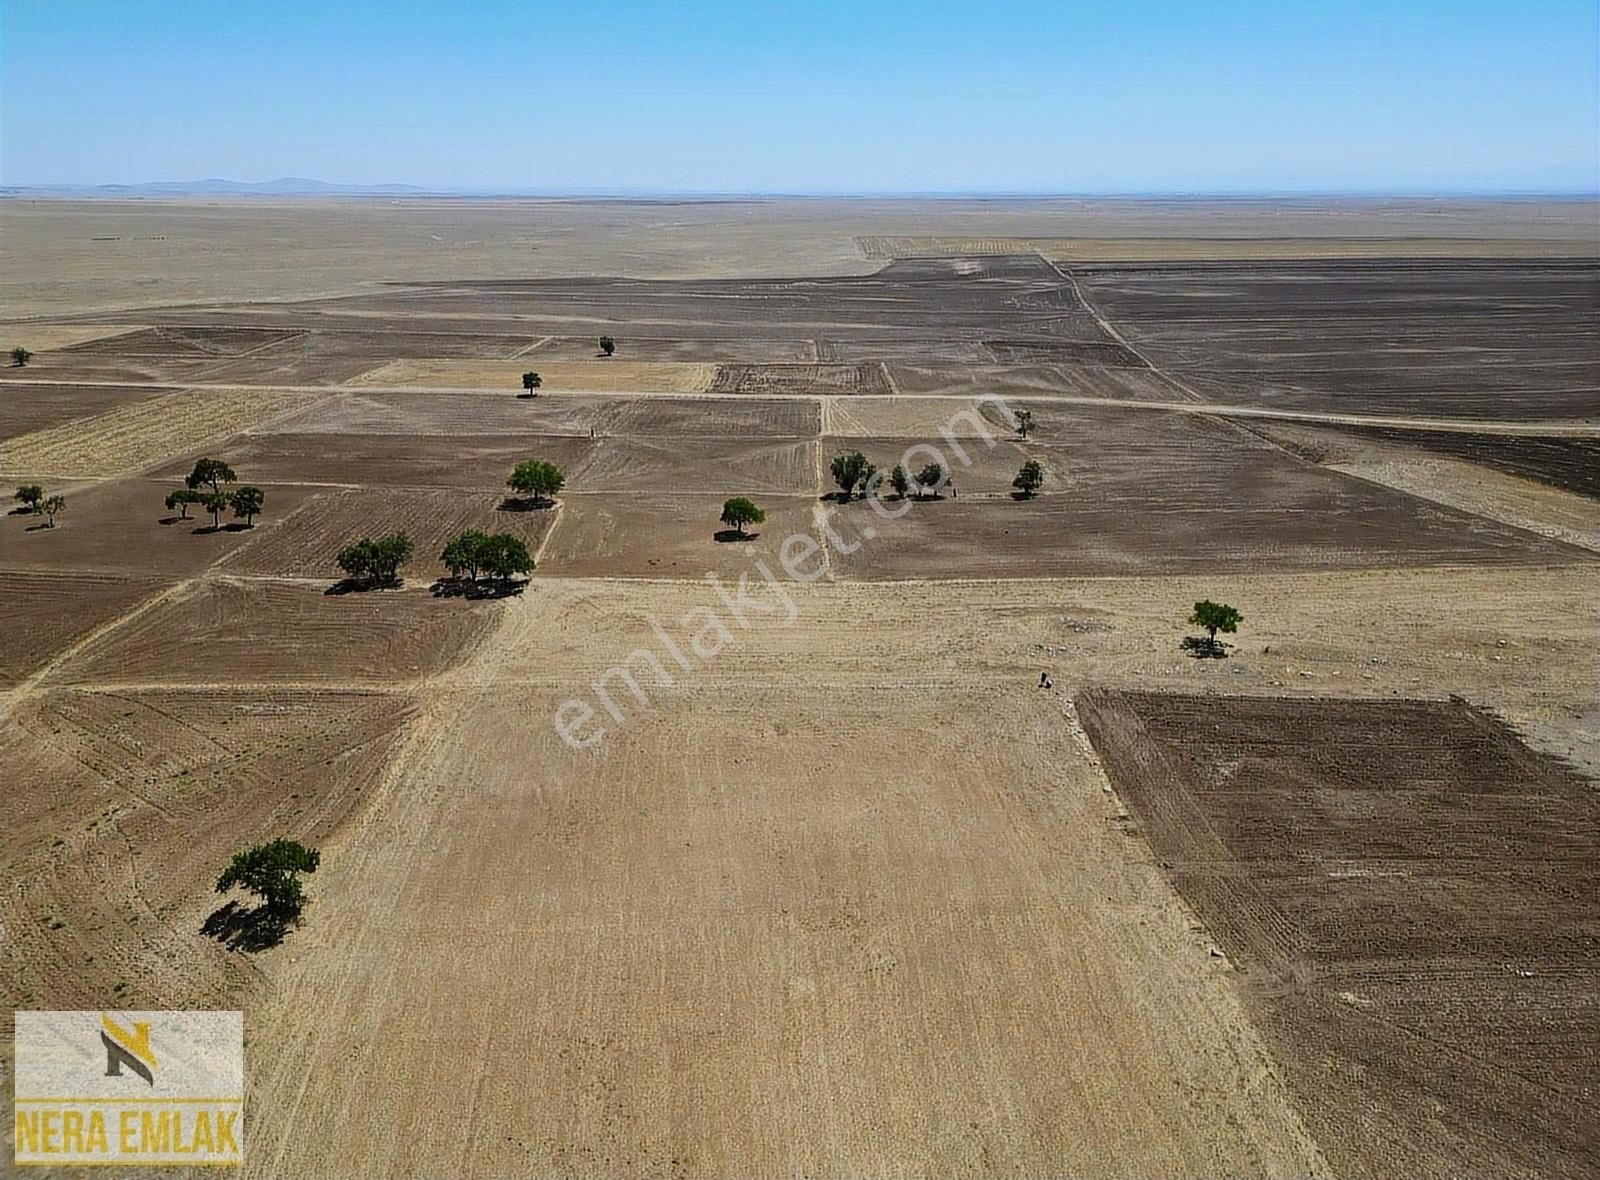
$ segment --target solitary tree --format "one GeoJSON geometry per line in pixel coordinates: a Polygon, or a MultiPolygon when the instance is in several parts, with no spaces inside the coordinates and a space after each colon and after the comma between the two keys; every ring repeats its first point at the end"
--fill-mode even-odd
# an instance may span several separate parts
{"type": "Polygon", "coordinates": [[[612,356],[615,350],[615,341],[610,335],[603,335],[599,337],[598,345],[601,352],[604,356],[608,357],[612,356]]]}
{"type": "Polygon", "coordinates": [[[337,565],[351,578],[370,585],[395,585],[398,580],[398,570],[412,555],[412,543],[405,533],[393,533],[374,538],[365,537],[341,549],[336,557],[337,565]]]}
{"type": "Polygon", "coordinates": [[[903,467],[896,465],[889,474],[889,482],[899,499],[904,499],[908,492],[910,485],[909,479],[903,467]]]}
{"type": "Polygon", "coordinates": [[[564,475],[553,463],[537,460],[529,460],[517,464],[507,481],[507,485],[519,494],[532,497],[537,502],[550,500],[564,485],[564,475]]]}
{"type": "Polygon", "coordinates": [[[239,487],[230,493],[228,498],[236,517],[244,519],[247,527],[253,527],[253,517],[261,512],[264,505],[264,492],[258,487],[246,485],[239,487]]]}
{"type": "Polygon", "coordinates": [[[1199,626],[1209,633],[1205,642],[1208,650],[1215,653],[1220,651],[1216,636],[1219,631],[1229,634],[1235,634],[1243,616],[1232,605],[1222,604],[1209,600],[1196,602],[1188,623],[1199,626]]]}
{"type": "Polygon", "coordinates": [[[235,473],[225,461],[208,458],[202,458],[196,462],[194,469],[184,482],[190,490],[200,490],[208,487],[212,493],[220,493],[224,484],[232,484],[236,478],[235,473]]]}
{"type": "Polygon", "coordinates": [[[181,519],[189,519],[188,511],[191,504],[198,502],[200,497],[197,493],[186,488],[173,491],[167,494],[165,498],[165,507],[170,511],[175,509],[179,511],[181,519]]]}
{"type": "Polygon", "coordinates": [[[927,465],[917,473],[918,497],[925,491],[931,491],[936,495],[946,480],[946,474],[941,464],[934,462],[927,465]]]}
{"type": "Polygon", "coordinates": [[[1033,427],[1033,416],[1031,411],[1024,409],[1019,409],[1015,415],[1017,428],[1022,438],[1026,439],[1033,427]]]}
{"type": "Polygon", "coordinates": [[[42,486],[37,484],[20,485],[16,490],[14,498],[31,513],[39,515],[45,494],[42,486]]]}
{"type": "Polygon", "coordinates": [[[1023,464],[1013,482],[1012,486],[1020,491],[1024,498],[1031,498],[1044,482],[1044,474],[1041,465],[1036,461],[1030,459],[1023,464]]]}
{"type": "Polygon", "coordinates": [[[206,492],[199,495],[199,503],[212,515],[212,529],[220,528],[220,514],[230,506],[230,495],[220,492],[206,492]]]}
{"type": "Polygon", "coordinates": [[[831,462],[831,474],[847,500],[851,497],[857,485],[863,485],[863,494],[865,494],[865,484],[877,470],[860,452],[838,454],[831,462]]]}
{"type": "Polygon", "coordinates": [[[536,391],[542,386],[542,380],[539,373],[535,371],[527,371],[522,376],[522,387],[530,397],[538,396],[536,391]]]}
{"type": "Polygon", "coordinates": [[[31,360],[33,355],[31,351],[24,347],[18,346],[10,349],[10,355],[13,367],[23,367],[31,360]]]}
{"type": "Polygon", "coordinates": [[[48,527],[53,528],[55,515],[65,509],[67,502],[65,496],[60,494],[54,494],[45,499],[41,505],[42,511],[48,516],[48,527]]]}
{"type": "Polygon", "coordinates": [[[304,906],[304,894],[300,879],[301,874],[315,872],[320,862],[320,853],[293,840],[280,839],[257,845],[236,853],[217,881],[216,890],[222,894],[235,887],[241,887],[261,898],[270,919],[286,925],[297,920],[304,906]]]}
{"type": "Polygon", "coordinates": [[[745,525],[763,523],[766,518],[764,511],[747,497],[734,497],[725,501],[720,518],[721,523],[732,526],[740,537],[745,536],[745,525]]]}

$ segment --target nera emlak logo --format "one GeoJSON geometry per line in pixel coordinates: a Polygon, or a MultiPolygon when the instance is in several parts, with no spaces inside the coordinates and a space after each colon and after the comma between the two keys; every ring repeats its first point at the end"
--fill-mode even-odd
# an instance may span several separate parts
{"type": "Polygon", "coordinates": [[[14,1157],[17,1164],[230,1165],[243,1161],[243,1020],[240,1012],[16,1012],[14,1157]]]}

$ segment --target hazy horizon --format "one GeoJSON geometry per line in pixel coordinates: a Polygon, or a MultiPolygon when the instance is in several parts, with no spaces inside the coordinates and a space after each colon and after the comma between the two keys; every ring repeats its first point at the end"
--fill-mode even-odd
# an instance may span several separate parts
{"type": "Polygon", "coordinates": [[[1600,191],[1598,21],[1592,3],[1534,0],[1512,11],[1468,10],[1433,0],[1297,11],[1257,2],[1204,11],[1157,0],[1107,10],[1032,3],[927,10],[886,0],[775,12],[708,0],[670,10],[628,2],[582,12],[490,2],[450,7],[285,3],[195,11],[172,0],[109,6],[7,0],[0,8],[0,184],[27,187],[326,177],[339,186],[398,184],[476,195],[1115,196],[1152,195],[1590,195],[1600,191]]]}

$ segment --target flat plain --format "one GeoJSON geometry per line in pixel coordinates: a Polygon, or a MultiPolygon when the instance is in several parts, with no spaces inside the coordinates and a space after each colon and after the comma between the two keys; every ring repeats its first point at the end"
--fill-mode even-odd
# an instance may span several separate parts
{"type": "Polygon", "coordinates": [[[1593,203],[1516,201],[6,202],[5,338],[38,354],[0,377],[0,468],[68,497],[54,528],[23,512],[0,516],[0,764],[6,929],[0,1007],[243,1007],[248,1028],[251,1175],[1587,1175],[1600,1168],[1585,1102],[1592,1096],[1600,715],[1596,702],[1600,506],[1590,474],[1600,380],[1593,203]],[[278,947],[247,946],[211,883],[234,848],[282,835],[323,849],[304,922],[278,947]],[[520,594],[463,598],[434,587],[445,538],[465,527],[517,533],[539,562],[520,594]],[[267,499],[253,526],[163,506],[200,456],[223,458],[267,499]],[[931,496],[839,498],[829,460],[858,449],[881,470],[943,462],[954,482],[931,496]],[[400,589],[343,593],[333,554],[354,538],[400,529],[417,547],[400,589]],[[1178,646],[1195,600],[1226,599],[1245,616],[1227,659],[1196,659],[1178,646]],[[549,506],[508,502],[507,473],[524,458],[558,463],[567,481],[549,506]],[[717,520],[723,499],[744,494],[768,513],[742,537],[717,520]],[[1029,459],[1046,473],[1039,495],[1020,499],[1011,481],[1029,459]],[[555,724],[570,701],[589,709],[575,748],[555,724]]]}

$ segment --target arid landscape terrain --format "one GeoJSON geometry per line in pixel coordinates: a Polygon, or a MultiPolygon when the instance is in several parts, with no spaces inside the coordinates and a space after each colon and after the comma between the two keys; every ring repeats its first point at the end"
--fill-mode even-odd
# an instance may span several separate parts
{"type": "Polygon", "coordinates": [[[253,1175],[1582,1177],[1600,1173],[1600,703],[1600,310],[1600,226],[1592,200],[63,201],[0,202],[0,336],[34,355],[0,374],[0,479],[67,498],[54,523],[21,509],[0,517],[1,1009],[242,1008],[247,1036],[246,1171],[253,1175]],[[216,877],[236,848],[283,835],[322,850],[302,923],[259,950],[220,922],[216,877]],[[449,593],[439,551],[466,528],[514,534],[537,561],[519,593],[449,593]],[[266,498],[253,524],[165,504],[201,457],[222,459],[266,498]],[[841,498],[830,463],[858,450],[882,471],[940,461],[952,478],[935,496],[841,498]],[[399,531],[415,543],[399,588],[343,593],[335,555],[356,538],[399,531]],[[1223,660],[1181,647],[1202,598],[1242,613],[1223,660]],[[510,469],[529,458],[556,463],[566,482],[550,504],[507,500],[510,469]],[[738,495],[766,511],[744,536],[718,519],[738,495]],[[1031,460],[1045,482],[1028,498],[1012,482],[1031,460]]]}

